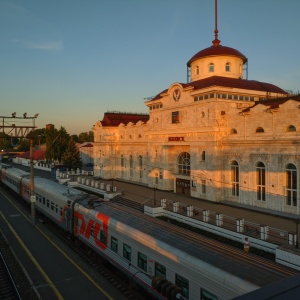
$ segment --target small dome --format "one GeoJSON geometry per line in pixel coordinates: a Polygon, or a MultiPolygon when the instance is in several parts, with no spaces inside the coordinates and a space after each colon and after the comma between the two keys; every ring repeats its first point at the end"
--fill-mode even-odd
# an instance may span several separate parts
{"type": "Polygon", "coordinates": [[[187,62],[187,66],[190,67],[192,62],[195,60],[200,59],[205,57],[214,56],[222,56],[222,55],[239,57],[243,60],[243,64],[247,62],[247,58],[240,52],[237,50],[226,46],[218,45],[217,46],[213,45],[213,46],[206,48],[202,50],[197,53],[187,62]]]}

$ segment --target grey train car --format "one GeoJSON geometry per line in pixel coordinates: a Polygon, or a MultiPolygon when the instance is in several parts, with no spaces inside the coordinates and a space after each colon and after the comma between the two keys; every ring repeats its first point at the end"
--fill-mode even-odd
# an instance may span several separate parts
{"type": "MultiPolygon", "coordinates": [[[[70,233],[128,276],[129,281],[137,283],[158,299],[188,299],[192,300],[203,299],[231,299],[250,292],[288,276],[284,272],[280,273],[276,268],[267,268],[258,263],[252,263],[248,257],[243,260],[239,259],[238,253],[244,254],[241,250],[215,242],[209,246],[207,242],[199,240],[188,231],[126,207],[104,201],[70,187],[39,177],[35,177],[36,208],[59,226],[70,233]]],[[[30,202],[30,179],[27,173],[10,167],[0,167],[1,182],[23,197],[25,201],[30,202]]]]}

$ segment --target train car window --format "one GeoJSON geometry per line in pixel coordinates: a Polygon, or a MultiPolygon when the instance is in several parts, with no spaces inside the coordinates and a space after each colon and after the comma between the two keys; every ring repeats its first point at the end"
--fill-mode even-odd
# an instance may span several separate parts
{"type": "Polygon", "coordinates": [[[91,225],[90,236],[93,237],[94,237],[94,225],[91,225]]]}
{"type": "Polygon", "coordinates": [[[125,258],[129,261],[131,261],[131,247],[128,245],[124,243],[123,246],[123,257],[125,258]]]}
{"type": "Polygon", "coordinates": [[[53,212],[54,208],[54,204],[51,200],[51,209],[53,212]]]}
{"type": "Polygon", "coordinates": [[[107,237],[107,235],[105,231],[101,230],[100,233],[100,242],[106,245],[107,237]]]}
{"type": "Polygon", "coordinates": [[[49,209],[49,200],[47,198],[47,206],[49,209]]]}
{"type": "Polygon", "coordinates": [[[115,252],[117,253],[118,251],[118,239],[112,236],[111,239],[111,249],[115,252]]]}
{"type": "Polygon", "coordinates": [[[43,197],[43,205],[45,205],[45,197],[43,197]]]}
{"type": "Polygon", "coordinates": [[[155,262],[155,276],[159,276],[160,275],[164,277],[166,277],[166,267],[157,262],[155,262]]]}
{"type": "Polygon", "coordinates": [[[58,205],[56,203],[55,208],[55,212],[58,213],[58,205]]]}
{"type": "Polygon", "coordinates": [[[218,300],[218,297],[206,290],[202,288],[201,287],[200,294],[200,299],[203,300],[218,300]]]}
{"type": "Polygon", "coordinates": [[[138,267],[145,271],[146,273],[147,271],[147,256],[144,254],[140,252],[138,252],[138,267]]]}
{"type": "Polygon", "coordinates": [[[186,299],[189,299],[189,281],[185,278],[177,274],[175,276],[175,284],[183,290],[183,293],[186,299]]]}

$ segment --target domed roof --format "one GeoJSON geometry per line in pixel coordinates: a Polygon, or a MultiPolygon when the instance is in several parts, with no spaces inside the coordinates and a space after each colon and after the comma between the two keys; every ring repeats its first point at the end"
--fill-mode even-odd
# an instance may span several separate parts
{"type": "Polygon", "coordinates": [[[197,53],[187,62],[187,66],[190,67],[191,63],[195,60],[210,56],[220,56],[222,55],[239,57],[243,60],[243,64],[247,62],[247,58],[240,52],[237,50],[236,49],[225,46],[223,46],[219,44],[213,45],[213,46],[206,48],[202,50],[197,53]]]}

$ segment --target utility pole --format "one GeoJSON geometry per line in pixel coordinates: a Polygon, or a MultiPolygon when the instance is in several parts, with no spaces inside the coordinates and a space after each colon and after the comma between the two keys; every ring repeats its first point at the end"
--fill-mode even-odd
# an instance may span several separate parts
{"type": "Polygon", "coordinates": [[[15,111],[11,117],[4,116],[0,116],[2,120],[2,124],[0,124],[0,129],[2,133],[13,138],[30,138],[30,194],[31,212],[32,224],[35,225],[35,203],[36,199],[34,187],[34,167],[33,163],[34,159],[33,144],[33,136],[27,136],[33,133],[35,128],[36,128],[35,124],[35,120],[39,114],[36,114],[32,117],[28,117],[26,112],[23,115],[23,117],[17,117],[15,111]],[[22,119],[22,124],[24,123],[24,119],[26,120],[28,125],[24,125],[20,126],[16,123],[21,122],[20,119],[22,119]]]}

